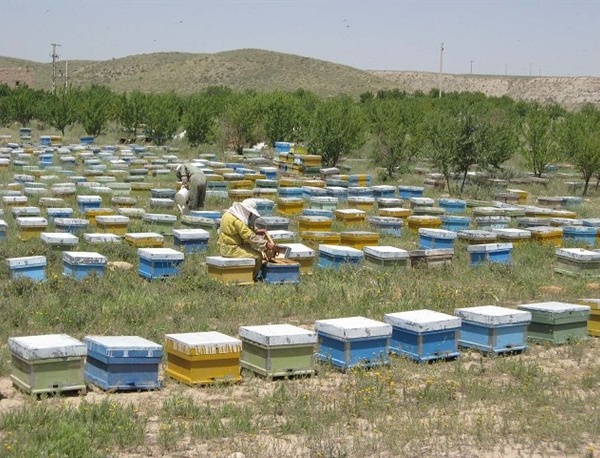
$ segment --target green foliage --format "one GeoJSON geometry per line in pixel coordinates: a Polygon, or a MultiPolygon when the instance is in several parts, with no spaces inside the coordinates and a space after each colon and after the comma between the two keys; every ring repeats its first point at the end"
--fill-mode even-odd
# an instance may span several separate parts
{"type": "Polygon", "coordinates": [[[253,145],[261,138],[261,134],[263,127],[263,113],[261,99],[258,95],[250,93],[235,93],[229,99],[226,108],[220,117],[219,134],[219,143],[224,147],[231,146],[238,154],[242,154],[244,148],[253,145]]]}
{"type": "Polygon", "coordinates": [[[99,136],[106,127],[113,114],[113,107],[114,95],[108,87],[94,85],[89,88],[80,91],[78,95],[79,101],[79,120],[85,131],[88,135],[99,136]]]}
{"type": "Polygon", "coordinates": [[[155,144],[160,145],[171,139],[176,132],[180,125],[181,107],[181,103],[179,98],[174,92],[160,94],[155,94],[148,96],[146,126],[149,133],[150,133],[155,144]]]}
{"type": "Polygon", "coordinates": [[[272,146],[277,141],[288,141],[295,142],[302,141],[308,121],[308,114],[304,108],[301,98],[292,94],[276,91],[264,96],[265,100],[264,104],[265,108],[265,126],[264,126],[266,137],[272,146]]]}
{"type": "Polygon", "coordinates": [[[124,93],[117,97],[115,101],[116,118],[123,129],[136,135],[138,126],[145,124],[148,114],[148,99],[150,96],[138,91],[134,91],[130,93],[124,93]]]}
{"type": "Polygon", "coordinates": [[[72,125],[76,121],[77,115],[77,100],[75,95],[70,91],[61,88],[57,90],[57,93],[48,97],[46,102],[47,104],[48,120],[51,126],[59,130],[64,137],[66,128],[72,125]]]}
{"type": "Polygon", "coordinates": [[[186,100],[182,122],[188,141],[191,145],[197,145],[214,141],[216,122],[218,117],[223,111],[230,96],[231,92],[222,90],[219,88],[213,88],[191,96],[186,100]]]}
{"type": "Polygon", "coordinates": [[[14,120],[24,126],[28,126],[31,120],[33,119],[36,112],[36,101],[37,99],[35,91],[26,86],[22,85],[12,90],[10,95],[8,104],[14,120]]]}

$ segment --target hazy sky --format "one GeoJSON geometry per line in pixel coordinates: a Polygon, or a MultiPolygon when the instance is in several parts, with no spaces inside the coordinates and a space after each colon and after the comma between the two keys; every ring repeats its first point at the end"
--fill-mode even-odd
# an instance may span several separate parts
{"type": "Polygon", "coordinates": [[[59,43],[60,60],[82,59],[103,60],[137,54],[170,51],[209,53],[242,48],[257,48],[311,57],[364,69],[438,71],[440,63],[440,44],[444,42],[443,71],[449,73],[471,73],[521,75],[600,76],[600,0],[571,1],[567,0],[545,1],[450,1],[240,1],[164,0],[160,1],[76,0],[0,0],[0,55],[45,62],[50,62],[51,43],[59,43]]]}

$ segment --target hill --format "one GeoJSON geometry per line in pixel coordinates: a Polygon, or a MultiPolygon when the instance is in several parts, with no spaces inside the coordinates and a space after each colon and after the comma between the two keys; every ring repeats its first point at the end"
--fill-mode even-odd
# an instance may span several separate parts
{"type": "MultiPolygon", "coordinates": [[[[365,71],[342,65],[305,57],[262,50],[244,49],[211,54],[173,53],[159,53],[138,55],[104,61],[69,61],[68,68],[69,81],[75,86],[87,86],[93,84],[105,85],[117,91],[139,90],[146,92],[159,92],[171,90],[181,94],[189,94],[209,86],[222,85],[239,90],[247,89],[266,90],[294,90],[303,88],[324,96],[328,96],[345,93],[356,96],[364,92],[397,88],[411,92],[418,90],[426,92],[438,87],[439,79],[436,73],[419,72],[365,71]]],[[[600,77],[520,77],[477,75],[459,75],[443,74],[442,79],[442,90],[461,92],[465,91],[480,92],[492,96],[508,96],[512,98],[545,102],[556,102],[570,107],[589,102],[600,104],[600,77]]],[[[52,64],[36,62],[0,56],[0,69],[25,69],[32,74],[34,88],[51,89],[52,64]]],[[[65,62],[59,61],[57,74],[65,73],[65,62]]],[[[57,84],[62,84],[65,80],[59,79],[57,84]]]]}

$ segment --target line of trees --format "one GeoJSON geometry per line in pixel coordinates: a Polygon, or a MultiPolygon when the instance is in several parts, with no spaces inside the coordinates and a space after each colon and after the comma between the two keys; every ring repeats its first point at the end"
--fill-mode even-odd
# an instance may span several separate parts
{"type": "Polygon", "coordinates": [[[541,176],[548,165],[560,160],[568,160],[581,172],[586,194],[591,178],[600,176],[600,109],[589,104],[576,112],[568,112],[560,106],[513,100],[507,97],[487,97],[480,93],[449,93],[440,98],[437,91],[410,94],[396,89],[362,94],[358,101],[344,95],[324,100],[307,90],[261,92],[251,91],[237,92],[225,87],[212,87],[188,96],[181,96],[172,92],[153,94],[137,92],[115,93],[101,85],[83,89],[59,90],[55,94],[22,86],[12,89],[0,84],[0,126],[16,123],[27,126],[34,120],[53,127],[62,133],[78,122],[89,135],[99,136],[110,123],[117,123],[128,135],[135,135],[140,127],[158,145],[169,142],[177,132],[185,130],[187,141],[192,145],[213,143],[239,151],[260,141],[287,141],[304,143],[311,153],[322,155],[324,165],[333,166],[343,157],[367,144],[373,164],[381,169],[383,179],[392,179],[408,170],[419,159],[428,161],[432,169],[442,174],[450,191],[462,192],[469,172],[476,169],[497,173],[514,154],[519,154],[535,176],[541,176]]]}

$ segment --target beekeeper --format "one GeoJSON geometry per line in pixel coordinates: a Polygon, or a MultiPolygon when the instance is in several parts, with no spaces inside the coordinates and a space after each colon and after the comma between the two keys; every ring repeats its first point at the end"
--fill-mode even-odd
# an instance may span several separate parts
{"type": "Polygon", "coordinates": [[[220,255],[224,257],[245,258],[251,258],[255,259],[254,280],[257,280],[263,261],[263,254],[268,250],[274,250],[276,245],[267,239],[265,230],[258,229],[254,229],[254,219],[261,217],[257,210],[256,199],[249,198],[241,202],[235,202],[222,216],[219,230],[218,245],[220,255]]]}
{"type": "Polygon", "coordinates": [[[182,163],[175,168],[177,179],[182,182],[180,191],[176,194],[175,199],[182,213],[186,214],[191,210],[203,209],[206,195],[207,182],[206,177],[200,168],[190,163],[182,163]]]}

